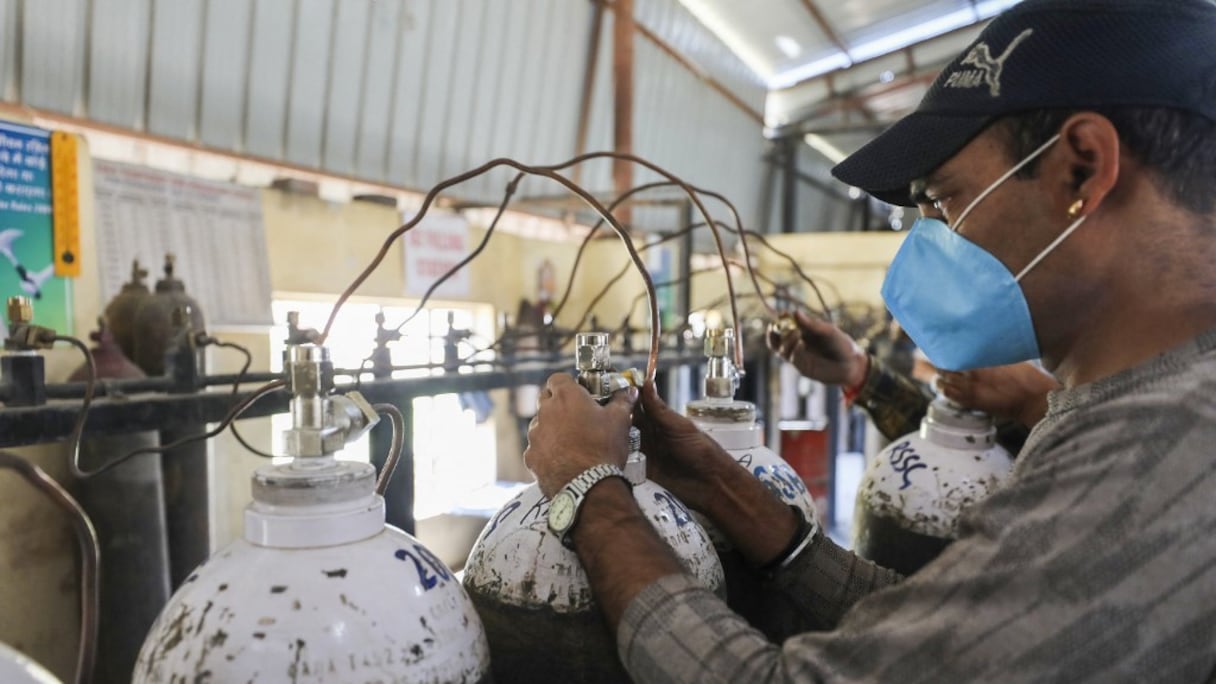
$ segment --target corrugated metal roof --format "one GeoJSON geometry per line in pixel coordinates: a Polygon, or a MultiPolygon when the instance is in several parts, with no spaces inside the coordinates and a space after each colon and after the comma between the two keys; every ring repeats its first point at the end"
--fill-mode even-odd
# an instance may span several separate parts
{"type": "MultiPolygon", "coordinates": [[[[574,156],[585,65],[596,5],[590,0],[71,0],[0,1],[0,89],[7,101],[195,144],[421,190],[499,155],[531,163],[549,164],[574,156]]],[[[694,182],[732,194],[752,217],[759,201],[750,185],[762,172],[763,131],[753,116],[762,110],[766,90],[752,71],[676,0],[636,0],[638,25],[679,52],[679,60],[640,34],[636,44],[634,152],[668,166],[694,182]]],[[[589,149],[612,148],[611,11],[605,12],[588,139],[589,149]]],[[[485,177],[451,193],[464,200],[496,202],[511,174],[505,172],[485,177]]],[[[612,191],[609,161],[589,163],[582,182],[596,192],[612,191]]],[[[523,185],[518,195],[556,195],[559,189],[539,179],[523,185]]]]}
{"type": "Polygon", "coordinates": [[[22,3],[21,48],[21,93],[25,104],[71,114],[81,114],[84,110],[89,85],[85,76],[90,32],[88,27],[86,4],[73,0],[48,0],[37,3],[22,3]]]}
{"type": "Polygon", "coordinates": [[[192,70],[200,80],[199,91],[199,104],[196,119],[197,138],[189,141],[240,152],[245,152],[244,118],[251,47],[255,40],[254,4],[243,0],[203,0],[202,51],[195,56],[192,70]]]}
{"type": "MultiPolygon", "coordinates": [[[[638,23],[648,28],[716,81],[720,83],[756,111],[763,111],[767,88],[761,76],[749,66],[720,38],[702,23],[692,11],[676,0],[636,0],[635,13],[638,23]]],[[[740,6],[755,7],[749,3],[736,3],[740,6]]]]}
{"type": "Polygon", "coordinates": [[[14,101],[19,98],[20,64],[18,57],[20,51],[22,30],[20,30],[21,18],[20,11],[22,3],[18,0],[0,0],[0,92],[5,100],[14,101]]]}
{"type": "Polygon", "coordinates": [[[936,72],[977,34],[985,21],[1021,0],[857,0],[843,3],[824,0],[756,0],[744,4],[733,0],[682,0],[693,12],[756,71],[771,90],[767,98],[765,120],[775,138],[815,132],[833,150],[825,156],[833,160],[850,151],[916,106],[936,72]]]}
{"type": "Polygon", "coordinates": [[[157,135],[188,140],[197,140],[201,73],[199,58],[204,44],[204,3],[200,0],[178,2],[159,2],[155,4],[152,17],[151,52],[147,98],[146,130],[157,135]]]}

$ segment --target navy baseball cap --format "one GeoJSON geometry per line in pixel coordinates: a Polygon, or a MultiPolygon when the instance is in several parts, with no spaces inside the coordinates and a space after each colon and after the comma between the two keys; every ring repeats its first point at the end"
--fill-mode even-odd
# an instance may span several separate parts
{"type": "Polygon", "coordinates": [[[1057,108],[1077,109],[1128,106],[1172,108],[1196,113],[1216,121],[1216,3],[1211,0],[1025,0],[994,19],[969,46],[940,73],[914,112],[899,121],[832,169],[833,176],[888,203],[912,207],[908,184],[942,165],[997,118],[1022,111],[1057,108]]]}

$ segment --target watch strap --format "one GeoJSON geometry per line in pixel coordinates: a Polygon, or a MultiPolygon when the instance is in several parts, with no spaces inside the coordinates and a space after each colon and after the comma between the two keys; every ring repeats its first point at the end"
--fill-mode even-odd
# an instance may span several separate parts
{"type": "Polygon", "coordinates": [[[624,471],[616,465],[607,463],[602,463],[591,467],[581,473],[565,486],[580,500],[593,486],[604,479],[615,476],[628,480],[624,471]]]}
{"type": "Polygon", "coordinates": [[[570,534],[578,520],[578,514],[588,492],[597,484],[606,479],[613,477],[619,477],[632,488],[632,484],[623,470],[614,464],[602,463],[586,469],[563,487],[562,491],[568,492],[573,497],[575,509],[570,526],[560,532],[560,542],[568,548],[573,548],[570,539],[570,534]]]}

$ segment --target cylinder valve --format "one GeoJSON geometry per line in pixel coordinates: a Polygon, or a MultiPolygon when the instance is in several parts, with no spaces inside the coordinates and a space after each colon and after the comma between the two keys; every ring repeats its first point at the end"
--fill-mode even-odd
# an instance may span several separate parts
{"type": "Polygon", "coordinates": [[[575,355],[578,382],[594,397],[602,403],[607,402],[616,391],[640,384],[638,372],[632,369],[619,372],[612,369],[608,334],[600,332],[577,333],[575,355]]]}
{"type": "Polygon", "coordinates": [[[333,367],[328,348],[310,345],[301,345],[288,348],[286,372],[291,399],[292,427],[284,432],[286,448],[290,455],[303,458],[329,456],[341,450],[346,444],[358,439],[378,422],[378,415],[360,393],[351,391],[345,395],[333,395],[333,367]]]}
{"type": "Polygon", "coordinates": [[[711,328],[706,331],[704,343],[704,351],[707,358],[707,365],[704,383],[704,393],[706,398],[715,398],[732,399],[738,389],[740,373],[734,363],[735,334],[732,328],[711,328]]]}

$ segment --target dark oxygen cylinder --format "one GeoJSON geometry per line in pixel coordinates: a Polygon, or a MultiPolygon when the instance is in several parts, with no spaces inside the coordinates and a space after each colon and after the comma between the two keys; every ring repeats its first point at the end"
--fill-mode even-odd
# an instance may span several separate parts
{"type": "MultiPolygon", "coordinates": [[[[77,497],[97,528],[101,552],[100,617],[95,680],[98,684],[125,684],[130,681],[143,638],[170,597],[167,542],[160,456],[156,453],[140,454],[96,476],[78,482],[77,497]]],[[[139,448],[159,446],[157,432],[147,431],[86,439],[81,443],[82,466],[88,471],[139,448]]],[[[128,379],[145,377],[144,373],[124,356],[103,321],[98,331],[90,337],[97,343],[92,352],[99,379],[128,379]]],[[[83,365],[70,376],[71,381],[87,380],[87,369],[83,365]]]]}
{"type": "MultiPolygon", "coordinates": [[[[706,331],[704,346],[707,359],[702,398],[691,401],[686,405],[686,414],[696,426],[715,440],[738,464],[765,484],[772,493],[788,505],[797,507],[814,529],[820,529],[815,503],[802,479],[781,457],[763,444],[763,427],[757,420],[757,409],[753,403],[733,399],[739,385],[739,374],[733,361],[735,350],[734,329],[711,328],[706,331]]],[[[780,613],[772,605],[784,599],[764,587],[757,572],[753,570],[725,536],[698,514],[693,513],[706,529],[722,563],[726,580],[728,605],[773,640],[788,632],[788,626],[771,617],[780,613]]],[[[803,624],[807,630],[818,625],[803,624]]]]}
{"type": "Polygon", "coordinates": [[[140,306],[151,294],[143,280],[148,274],[147,270],[142,268],[138,260],[133,260],[132,265],[131,280],[123,285],[121,290],[107,305],[104,312],[105,321],[115,342],[121,350],[126,359],[133,359],[135,352],[135,341],[136,315],[140,306]]]}
{"type": "Polygon", "coordinates": [[[984,413],[965,409],[940,396],[932,402],[919,430],[891,443],[869,465],[858,490],[854,517],[853,544],[858,555],[906,575],[915,572],[938,556],[957,535],[958,518],[964,510],[996,490],[1013,469],[1010,453],[995,443],[996,432],[992,418],[984,413]]]}
{"type": "MultiPolygon", "coordinates": [[[[170,576],[172,585],[176,588],[209,554],[209,525],[207,444],[196,440],[162,454],[166,518],[169,532],[170,576]]],[[[175,277],[175,256],[167,253],[164,266],[164,277],[156,283],[155,292],[140,305],[136,315],[134,363],[150,376],[163,376],[166,372],[166,353],[184,329],[180,311],[189,311],[189,320],[184,323],[197,332],[205,331],[203,314],[195,301],[186,293],[184,283],[175,277]]],[[[206,431],[204,423],[182,423],[161,431],[160,439],[165,445],[206,431]]]]}
{"type": "Polygon", "coordinates": [[[167,253],[164,266],[164,277],[155,284],[155,293],[147,297],[139,304],[135,317],[133,361],[149,376],[159,376],[165,374],[165,355],[177,330],[174,324],[174,312],[183,308],[189,311],[194,331],[205,331],[204,316],[196,301],[187,294],[184,283],[175,276],[175,256],[167,253]]]}

